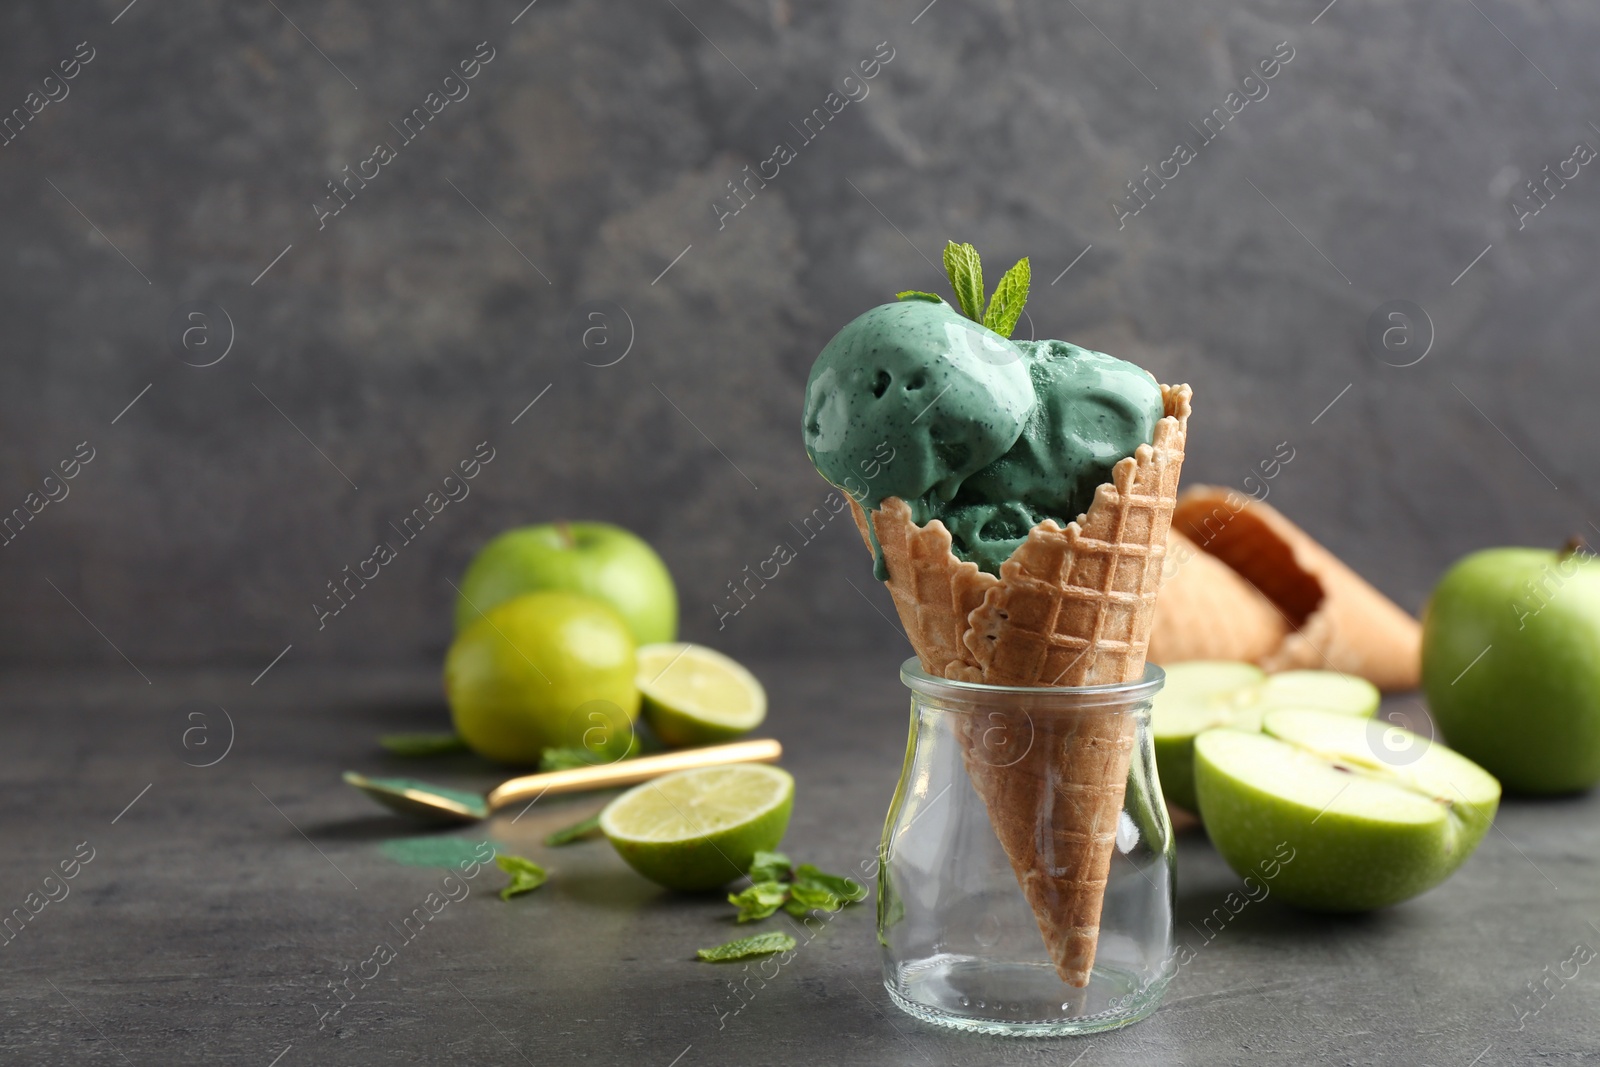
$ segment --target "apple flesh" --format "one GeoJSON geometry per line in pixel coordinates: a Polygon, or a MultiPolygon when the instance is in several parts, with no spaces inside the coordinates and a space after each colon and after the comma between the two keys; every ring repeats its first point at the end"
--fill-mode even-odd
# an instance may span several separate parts
{"type": "Polygon", "coordinates": [[[1432,714],[1448,743],[1492,772],[1513,792],[1544,794],[1580,791],[1600,782],[1600,562],[1590,553],[1563,553],[1523,548],[1498,548],[1471,554],[1448,571],[1432,594],[1423,622],[1422,675],[1432,714]]]}
{"type": "Polygon", "coordinates": [[[608,603],[626,622],[638,646],[675,640],[678,620],[677,594],[669,571],[651,546],[629,530],[596,521],[525,526],[506,531],[492,540],[473,559],[461,581],[455,615],[456,633],[461,633],[496,606],[526,593],[563,590],[594,597],[608,603]]]}
{"type": "Polygon", "coordinates": [[[1472,853],[1492,823],[1501,792],[1499,783],[1481,767],[1443,746],[1384,722],[1319,711],[1281,710],[1265,715],[1261,733],[1222,728],[1204,733],[1195,742],[1196,785],[1201,814],[1212,842],[1229,865],[1240,875],[1276,868],[1269,890],[1301,908],[1331,911],[1365,911],[1397,904],[1442,883],[1472,853]]]}
{"type": "Polygon", "coordinates": [[[1151,731],[1164,798],[1177,807],[1192,811],[1197,809],[1194,782],[1194,740],[1204,730],[1226,727],[1249,731],[1259,730],[1264,715],[1279,708],[1321,709],[1359,717],[1371,717],[1380,705],[1380,693],[1369,681],[1328,671],[1300,670],[1268,675],[1253,664],[1231,661],[1188,661],[1166,667],[1166,683],[1153,701],[1151,731]]]}

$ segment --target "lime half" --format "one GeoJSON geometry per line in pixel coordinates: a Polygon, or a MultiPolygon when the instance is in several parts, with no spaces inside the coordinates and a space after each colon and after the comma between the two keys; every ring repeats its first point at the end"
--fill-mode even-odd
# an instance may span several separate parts
{"type": "Polygon", "coordinates": [[[652,730],[666,745],[678,747],[726,742],[750,732],[764,720],[767,707],[766,693],[759,681],[745,668],[724,654],[700,645],[684,643],[660,643],[641,647],[637,653],[638,672],[635,680],[643,696],[643,712],[652,730]]]}
{"type": "Polygon", "coordinates": [[[644,877],[672,889],[693,891],[715,889],[746,873],[757,851],[776,849],[786,831],[793,805],[794,785],[792,777],[782,769],[758,764],[734,764],[677,772],[634,787],[607,806],[600,816],[600,828],[622,858],[644,877]]]}

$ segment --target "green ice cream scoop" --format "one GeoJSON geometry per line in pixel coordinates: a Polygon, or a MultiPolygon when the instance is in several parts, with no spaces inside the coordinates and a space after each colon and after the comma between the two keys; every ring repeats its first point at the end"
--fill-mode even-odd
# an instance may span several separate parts
{"type": "MultiPolygon", "coordinates": [[[[870,511],[891,495],[907,501],[918,524],[939,517],[951,531],[955,553],[994,574],[1035,523],[1048,516],[1064,524],[1088,509],[1096,486],[1109,478],[1110,467],[1150,439],[1164,408],[1158,383],[1135,365],[1058,341],[1014,343],[940,302],[910,300],[873,308],[847,325],[820,353],[807,384],[802,428],[807,450],[820,473],[870,511]]],[[[875,572],[881,581],[889,576],[874,537],[875,572]]]]}
{"type": "Polygon", "coordinates": [[[844,327],[817,357],[807,385],[802,431],[809,456],[826,479],[847,491],[868,510],[890,495],[906,500],[921,523],[955,495],[966,478],[1003,456],[1016,442],[1035,405],[1032,381],[1021,350],[1004,337],[961,315],[947,304],[913,300],[874,307],[844,327]]]}
{"type": "Polygon", "coordinates": [[[1039,521],[1049,517],[1064,525],[1087,511],[1098,486],[1110,480],[1112,466],[1152,439],[1155,425],[1165,412],[1159,385],[1149,373],[1129,362],[1058,340],[1016,342],[1028,365],[1038,402],[1014,445],[1003,456],[965,479],[959,492],[938,514],[950,530],[959,554],[994,574],[1039,521]]]}

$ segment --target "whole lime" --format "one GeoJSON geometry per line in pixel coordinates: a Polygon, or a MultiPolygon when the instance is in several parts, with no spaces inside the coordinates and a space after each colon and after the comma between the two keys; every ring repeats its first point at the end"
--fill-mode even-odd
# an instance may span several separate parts
{"type": "Polygon", "coordinates": [[[491,609],[459,634],[446,654],[444,686],[457,732],[481,756],[508,763],[537,763],[544,748],[582,746],[598,753],[621,752],[627,749],[639,708],[634,639],[620,615],[603,601],[569,592],[543,592],[516,597],[491,609]]]}
{"type": "Polygon", "coordinates": [[[495,537],[470,563],[460,584],[455,619],[457,633],[463,633],[483,613],[516,596],[538,591],[561,590],[589,595],[609,603],[624,618],[638,645],[672,641],[677,633],[678,607],[676,588],[664,563],[648,543],[626,529],[600,522],[563,522],[514,528],[495,537]]]}

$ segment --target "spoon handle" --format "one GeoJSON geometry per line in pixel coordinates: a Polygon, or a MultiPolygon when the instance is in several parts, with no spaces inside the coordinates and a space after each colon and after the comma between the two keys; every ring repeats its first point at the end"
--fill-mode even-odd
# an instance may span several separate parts
{"type": "Polygon", "coordinates": [[[636,784],[675,771],[732,763],[777,761],[783,752],[780,743],[770,738],[681,750],[598,765],[529,775],[512,779],[495,788],[485,797],[488,808],[492,811],[517,802],[552,795],[636,784]]]}

